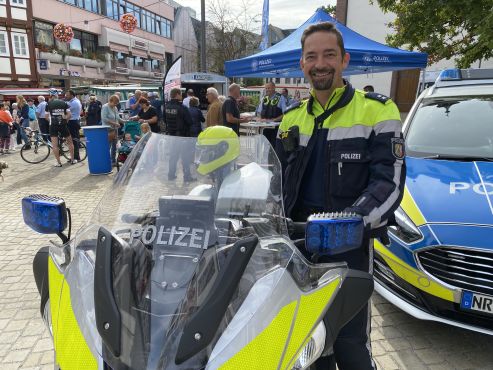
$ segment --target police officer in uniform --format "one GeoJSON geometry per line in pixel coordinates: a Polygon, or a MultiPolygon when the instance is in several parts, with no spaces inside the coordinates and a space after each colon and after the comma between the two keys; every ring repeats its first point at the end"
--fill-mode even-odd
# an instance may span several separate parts
{"type": "MultiPolygon", "coordinates": [[[[182,98],[180,88],[173,88],[170,92],[170,101],[167,102],[165,108],[165,113],[167,129],[167,134],[173,136],[190,137],[190,128],[192,124],[192,118],[188,109],[182,103],[182,98]]],[[[176,179],[176,171],[177,163],[180,158],[182,163],[185,183],[197,180],[192,177],[190,170],[194,154],[187,150],[185,145],[182,146],[178,145],[171,148],[168,178],[171,181],[176,179]]]]}
{"type": "MultiPolygon", "coordinates": [[[[267,82],[265,85],[265,95],[262,100],[256,112],[259,113],[262,121],[269,122],[279,122],[282,120],[283,114],[287,106],[286,102],[286,98],[282,95],[276,92],[276,88],[274,82],[267,82]]],[[[273,146],[275,145],[276,129],[264,129],[263,132],[266,137],[273,146]]]]}
{"type": "MultiPolygon", "coordinates": [[[[279,129],[276,148],[284,169],[284,202],[286,215],[296,221],[304,222],[310,214],[318,212],[354,212],[362,216],[365,226],[365,234],[361,248],[332,257],[321,256],[319,262],[347,261],[349,268],[372,272],[373,237],[386,237],[386,225],[402,198],[405,179],[404,142],[401,130],[400,114],[396,106],[390,99],[379,94],[356,90],[342,78],[342,72],[348,65],[350,56],[345,51],[342,36],[332,23],[325,22],[308,27],[301,38],[302,50],[301,67],[312,87],[309,98],[286,111],[279,129]]],[[[336,369],[336,364],[340,370],[368,370],[377,368],[371,356],[369,304],[341,329],[333,348],[334,353],[328,357],[323,357],[316,362],[316,369],[336,369]]]]}

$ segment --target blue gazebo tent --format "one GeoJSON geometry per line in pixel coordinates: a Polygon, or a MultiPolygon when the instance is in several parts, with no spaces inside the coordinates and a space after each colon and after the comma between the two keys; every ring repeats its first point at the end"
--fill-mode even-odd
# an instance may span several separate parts
{"type": "Polygon", "coordinates": [[[350,55],[350,64],[343,75],[352,75],[421,68],[425,68],[427,63],[427,54],[402,50],[390,47],[367,38],[341,24],[319,8],[307,21],[287,37],[271,47],[254,55],[237,60],[227,61],[225,65],[225,76],[230,77],[303,77],[303,73],[300,68],[299,63],[301,56],[301,46],[300,42],[303,31],[312,24],[327,21],[334,22],[338,30],[342,33],[346,50],[350,55]]]}

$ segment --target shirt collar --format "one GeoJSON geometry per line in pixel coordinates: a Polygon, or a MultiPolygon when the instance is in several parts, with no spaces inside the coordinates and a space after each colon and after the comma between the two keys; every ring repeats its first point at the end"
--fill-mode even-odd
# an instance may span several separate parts
{"type": "Polygon", "coordinates": [[[310,89],[310,94],[313,98],[314,102],[314,106],[317,106],[321,108],[319,109],[326,110],[332,106],[339,100],[348,84],[346,80],[343,80],[344,84],[344,86],[334,89],[334,90],[329,98],[327,103],[322,107],[321,105],[316,98],[315,93],[313,88],[310,89]]]}

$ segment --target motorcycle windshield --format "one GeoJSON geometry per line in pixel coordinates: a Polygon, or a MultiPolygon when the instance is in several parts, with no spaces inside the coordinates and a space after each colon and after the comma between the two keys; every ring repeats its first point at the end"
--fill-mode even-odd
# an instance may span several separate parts
{"type": "Polygon", "coordinates": [[[75,236],[75,256],[79,248],[95,260],[94,301],[98,330],[102,338],[101,352],[104,361],[113,369],[196,369],[221,367],[233,358],[282,314],[287,314],[286,327],[272,346],[279,347],[273,361],[278,364],[291,361],[327,307],[330,294],[307,325],[298,345],[288,346],[291,324],[296,319],[295,308],[300,297],[331,282],[339,283],[344,270],[343,266],[311,265],[306,262],[289,239],[283,212],[280,163],[268,141],[262,136],[204,141],[197,145],[197,139],[148,134],[138,142],[90,220],[75,236]],[[95,253],[87,253],[93,243],[95,253]]]}

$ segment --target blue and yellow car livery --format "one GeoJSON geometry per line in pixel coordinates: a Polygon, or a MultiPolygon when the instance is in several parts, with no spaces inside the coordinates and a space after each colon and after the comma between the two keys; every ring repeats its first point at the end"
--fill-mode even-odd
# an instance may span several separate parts
{"type": "Polygon", "coordinates": [[[396,226],[389,227],[390,245],[386,246],[376,240],[375,247],[374,274],[377,291],[388,300],[411,315],[421,319],[438,321],[476,331],[493,335],[493,162],[481,161],[459,161],[427,158],[407,157],[407,177],[404,198],[396,214],[396,226]]]}

